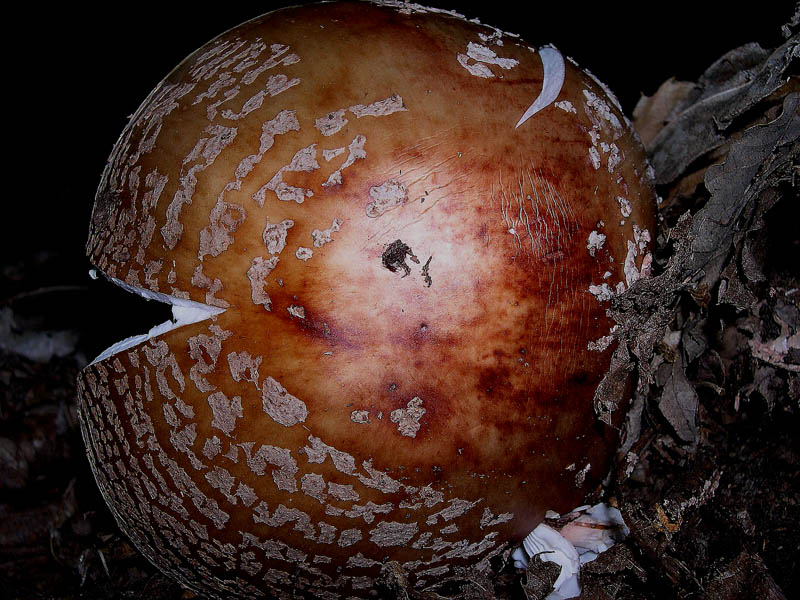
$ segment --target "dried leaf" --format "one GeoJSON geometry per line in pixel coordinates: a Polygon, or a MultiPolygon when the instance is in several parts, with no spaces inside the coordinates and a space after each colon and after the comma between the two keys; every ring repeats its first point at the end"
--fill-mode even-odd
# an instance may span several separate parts
{"type": "Polygon", "coordinates": [[[691,319],[683,328],[681,334],[681,344],[685,359],[685,364],[689,365],[692,363],[705,352],[708,346],[708,342],[704,330],[706,326],[706,321],[702,318],[696,317],[691,319]]]}
{"type": "Polygon", "coordinates": [[[687,99],[687,106],[679,116],[658,133],[651,145],[651,161],[656,172],[656,181],[660,184],[672,182],[696,159],[727,141],[726,130],[736,117],[741,115],[786,83],[785,73],[793,59],[800,55],[800,36],[795,35],[768,56],[757,44],[750,44],[727,53],[708,69],[698,84],[695,93],[687,99]]]}
{"type": "MultiPolygon", "coordinates": [[[[647,397],[648,386],[640,381],[627,412],[623,432],[623,437],[618,452],[620,456],[625,456],[639,439],[642,431],[642,419],[644,412],[645,401],[647,397]]],[[[631,471],[627,469],[625,471],[625,477],[629,476],[631,471]]]]}
{"type": "Polygon", "coordinates": [[[776,584],[760,556],[743,552],[723,569],[718,571],[716,575],[709,583],[703,597],[707,600],[727,600],[731,598],[741,597],[741,592],[746,589],[752,597],[767,600],[787,600],[781,588],[776,584]]]}
{"type": "Polygon", "coordinates": [[[553,590],[554,584],[560,573],[561,567],[553,562],[545,562],[538,556],[533,556],[529,562],[526,571],[526,580],[521,584],[527,600],[542,600],[548,596],[553,590]]]}
{"type": "Polygon", "coordinates": [[[758,300],[755,296],[741,280],[736,266],[736,262],[732,260],[721,273],[721,279],[718,295],[718,299],[720,303],[728,304],[733,306],[739,310],[746,310],[753,307],[758,300]]]}
{"type": "Polygon", "coordinates": [[[689,94],[694,89],[695,83],[680,81],[671,78],[662,84],[652,97],[642,96],[637,103],[633,112],[634,126],[646,150],[650,151],[653,141],[659,132],[675,115],[676,108],[684,102],[689,94]]]}
{"type": "Polygon", "coordinates": [[[671,371],[662,391],[658,406],[663,415],[674,429],[682,441],[692,444],[696,444],[698,440],[697,419],[698,397],[696,392],[686,377],[683,359],[680,359],[671,365],[671,371]]]}
{"type": "MultiPolygon", "coordinates": [[[[595,392],[594,407],[601,420],[611,423],[610,412],[616,409],[635,358],[641,380],[651,381],[648,364],[656,343],[663,337],[664,330],[671,319],[682,291],[697,289],[702,282],[704,289],[716,289],[722,272],[729,261],[736,234],[747,230],[748,224],[738,220],[762,193],[792,178],[795,164],[800,160],[800,116],[798,112],[800,94],[791,94],[785,97],[782,114],[772,122],[748,129],[732,144],[726,161],[707,170],[704,183],[712,195],[706,205],[693,216],[687,212],[681,216],[669,235],[674,240],[674,251],[663,273],[653,278],[639,280],[624,293],[613,298],[610,313],[619,326],[617,333],[620,343],[612,356],[611,366],[595,392]]],[[[676,430],[687,441],[695,439],[686,426],[676,430]]],[[[677,419],[678,412],[669,414],[677,419]]]]}
{"type": "Polygon", "coordinates": [[[769,124],[750,128],[732,145],[726,161],[722,164],[713,166],[706,171],[705,184],[712,196],[704,208],[694,217],[690,234],[692,241],[692,256],[686,267],[691,275],[708,269],[729,253],[733,234],[736,230],[737,220],[747,205],[753,202],[762,191],[792,177],[794,164],[800,155],[800,116],[797,109],[800,104],[800,94],[791,94],[785,98],[782,115],[769,124]]]}

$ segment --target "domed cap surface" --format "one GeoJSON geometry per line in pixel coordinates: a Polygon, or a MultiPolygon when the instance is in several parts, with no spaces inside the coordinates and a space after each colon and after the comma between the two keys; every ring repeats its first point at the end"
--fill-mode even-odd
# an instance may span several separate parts
{"type": "Polygon", "coordinates": [[[211,310],[207,319],[164,331],[94,362],[81,375],[81,416],[92,465],[101,489],[124,530],[151,562],[196,591],[219,596],[367,597],[385,561],[400,562],[420,591],[457,575],[456,567],[473,564],[518,542],[537,525],[546,510],[569,511],[603,477],[616,442],[615,430],[597,421],[592,405],[593,392],[609,363],[612,323],[604,314],[611,296],[648,273],[653,197],[642,150],[623,115],[601,85],[552,48],[536,48],[514,36],[453,15],[400,4],[343,2],[278,10],[226,32],[190,56],[153,91],[128,124],[111,156],[96,199],[87,254],[101,271],[146,295],[211,310]]]}

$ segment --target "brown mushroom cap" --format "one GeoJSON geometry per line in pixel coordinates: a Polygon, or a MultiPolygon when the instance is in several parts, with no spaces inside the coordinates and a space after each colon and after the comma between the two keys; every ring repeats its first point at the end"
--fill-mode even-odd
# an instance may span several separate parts
{"type": "Polygon", "coordinates": [[[114,149],[97,194],[88,246],[89,259],[104,273],[136,287],[226,310],[207,320],[177,328],[91,364],[80,376],[82,425],[98,484],[121,525],[142,552],[161,569],[198,592],[227,597],[295,593],[312,597],[367,597],[384,561],[400,561],[417,590],[443,582],[456,571],[517,543],[540,522],[545,511],[573,509],[605,473],[618,435],[593,414],[592,395],[610,360],[608,297],[648,271],[647,243],[653,228],[653,193],[642,149],[614,101],[595,80],[567,60],[557,99],[514,128],[544,87],[542,54],[517,38],[440,11],[345,1],[280,10],[234,28],[193,53],[155,89],[134,115],[114,149]]]}

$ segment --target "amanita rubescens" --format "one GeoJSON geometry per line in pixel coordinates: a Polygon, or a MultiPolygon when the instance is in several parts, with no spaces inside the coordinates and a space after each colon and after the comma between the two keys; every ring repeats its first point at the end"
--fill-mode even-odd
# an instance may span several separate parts
{"type": "Polygon", "coordinates": [[[110,348],[80,375],[81,419],[97,482],[124,531],[151,561],[195,591],[221,596],[304,595],[324,598],[367,597],[384,562],[399,561],[416,590],[442,584],[466,566],[516,545],[550,510],[570,511],[603,476],[618,437],[614,429],[597,420],[592,395],[610,361],[611,321],[604,315],[612,296],[649,271],[654,196],[642,149],[611,95],[552,47],[534,48],[516,37],[448,13],[395,2],[344,2],[278,10],[226,32],[187,58],[147,97],[115,145],[96,197],[87,254],[99,270],[135,292],[174,304],[176,321],[110,348]]]}

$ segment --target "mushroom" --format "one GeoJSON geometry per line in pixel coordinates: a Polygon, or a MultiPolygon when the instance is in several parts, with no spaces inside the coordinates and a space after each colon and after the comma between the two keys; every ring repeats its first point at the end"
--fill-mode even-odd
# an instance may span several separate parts
{"type": "Polygon", "coordinates": [[[386,1],[324,3],[274,11],[226,32],[193,53],[160,83],[131,118],[111,154],[96,196],[86,253],[99,273],[137,294],[173,305],[174,320],[112,347],[86,368],[79,377],[81,423],[96,481],[121,527],[147,558],[186,587],[214,597],[368,597],[385,561],[399,562],[414,590],[432,590],[459,575],[459,569],[497,555],[519,543],[552,510],[568,512],[604,477],[617,442],[617,429],[594,415],[593,396],[614,347],[612,322],[606,315],[610,297],[647,274],[655,197],[643,150],[616,102],[601,84],[551,47],[535,48],[517,37],[449,12],[386,1]]]}

